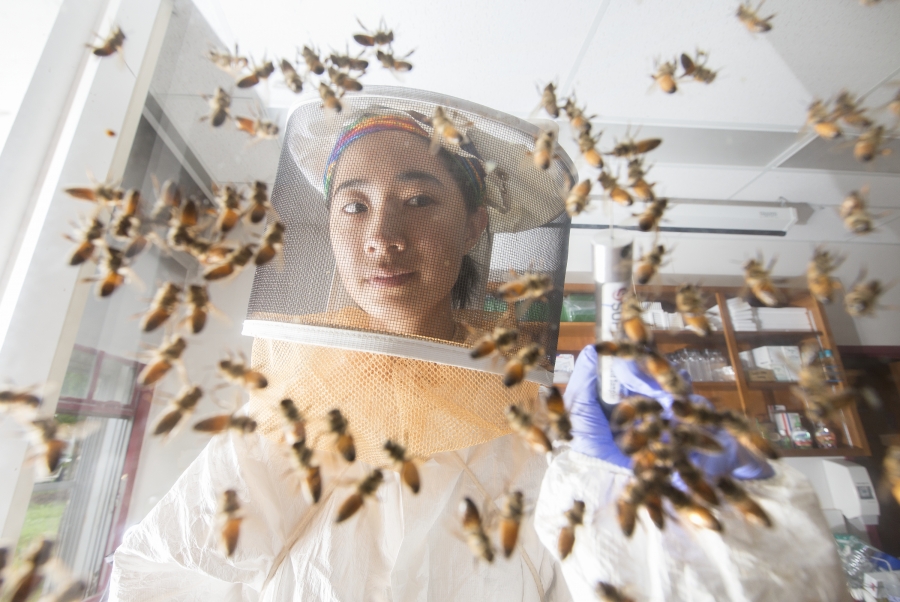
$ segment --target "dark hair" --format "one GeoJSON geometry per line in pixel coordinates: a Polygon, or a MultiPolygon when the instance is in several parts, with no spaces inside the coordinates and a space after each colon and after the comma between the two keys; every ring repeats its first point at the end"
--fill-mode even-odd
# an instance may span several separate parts
{"type": "MultiPolygon", "coordinates": [[[[438,156],[458,186],[464,199],[466,210],[469,215],[473,214],[480,207],[480,192],[465,169],[451,152],[440,146],[438,156]]],[[[464,309],[469,302],[479,279],[479,271],[476,262],[468,255],[464,255],[461,262],[458,277],[451,290],[451,301],[453,309],[464,309]]]]}

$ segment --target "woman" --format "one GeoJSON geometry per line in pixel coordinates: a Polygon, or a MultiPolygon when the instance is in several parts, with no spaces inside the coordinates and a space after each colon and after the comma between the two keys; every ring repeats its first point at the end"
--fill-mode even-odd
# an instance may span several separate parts
{"type": "MultiPolygon", "coordinates": [[[[628,480],[629,459],[618,452],[596,394],[596,363],[590,347],[583,352],[567,398],[576,437],[572,448],[559,453],[550,466],[510,430],[503,413],[509,405],[535,411],[538,382],[549,383],[549,372],[537,365],[527,381],[509,389],[502,385],[498,361],[470,359],[468,333],[516,324],[520,333],[519,347],[537,341],[552,358],[559,317],[559,293],[524,308],[504,307],[489,294],[511,268],[545,271],[560,291],[565,269],[568,223],[559,191],[575,174],[563,152],[546,173],[527,160],[537,128],[508,116],[453,99],[410,90],[371,89],[347,99],[341,118],[325,114],[316,102],[296,107],[290,119],[272,202],[286,226],[285,270],[268,267],[258,270],[244,332],[254,336],[253,365],[269,377],[270,386],[252,394],[249,408],[263,437],[217,436],[146,519],[128,532],[115,557],[112,600],[564,600],[587,599],[599,579],[630,587],[648,599],[780,599],[744,574],[779,559],[779,596],[800,592],[783,554],[757,560],[751,541],[786,548],[793,530],[749,531],[734,517],[723,517],[733,541],[670,523],[663,535],[644,525],[630,542],[616,533],[614,502],[628,480]],[[317,503],[299,494],[305,472],[292,461],[279,408],[282,398],[292,398],[308,419],[305,445],[312,449],[325,486],[317,503]],[[236,491],[243,517],[237,547],[230,558],[218,547],[218,497],[228,488],[236,491]],[[522,492],[526,507],[515,548],[501,553],[495,529],[507,494],[522,492]],[[564,513],[577,498],[588,508],[571,557],[559,562],[555,546],[564,513]],[[417,493],[400,478],[384,449],[387,439],[400,442],[417,462],[422,487],[417,493]],[[358,458],[352,464],[339,455],[325,416],[336,407],[348,421],[358,458]],[[350,518],[337,524],[339,510],[377,466],[385,479],[350,518]],[[480,512],[489,547],[461,527],[459,506],[468,497],[480,512]],[[435,133],[429,116],[442,106],[465,134],[460,141],[435,133]]],[[[819,547],[797,575],[836,568],[834,549],[829,555],[814,495],[796,474],[780,466],[768,486],[757,486],[753,493],[786,503],[761,501],[777,522],[802,521],[803,544],[819,547]]],[[[773,470],[720,433],[728,452],[703,467],[706,472],[760,480],[773,475],[773,470]]],[[[662,393],[632,368],[631,390],[665,399],[662,393]]]]}

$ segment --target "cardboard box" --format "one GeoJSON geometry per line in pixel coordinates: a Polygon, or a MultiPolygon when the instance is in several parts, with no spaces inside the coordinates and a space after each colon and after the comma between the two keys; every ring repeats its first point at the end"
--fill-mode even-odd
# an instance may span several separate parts
{"type": "Polygon", "coordinates": [[[776,382],[776,377],[774,371],[767,369],[755,368],[747,371],[747,380],[750,382],[776,382]]]}
{"type": "Polygon", "coordinates": [[[772,370],[777,381],[786,382],[796,381],[801,364],[799,347],[794,346],[764,346],[752,350],[753,361],[757,367],[772,370]]]}
{"type": "Polygon", "coordinates": [[[882,572],[866,573],[864,576],[863,586],[864,592],[864,600],[867,602],[900,602],[900,571],[880,571],[882,572]]]}

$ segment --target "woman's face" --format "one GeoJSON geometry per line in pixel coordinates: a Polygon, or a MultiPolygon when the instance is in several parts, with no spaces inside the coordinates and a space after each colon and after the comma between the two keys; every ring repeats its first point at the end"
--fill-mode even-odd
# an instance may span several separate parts
{"type": "Polygon", "coordinates": [[[469,214],[460,188],[440,158],[429,153],[429,141],[419,136],[399,131],[383,131],[364,136],[345,150],[336,167],[330,209],[330,234],[338,270],[345,288],[357,304],[373,318],[376,326],[394,332],[441,338],[452,338],[451,290],[458,277],[463,256],[476,244],[487,223],[487,215],[483,207],[469,214]]]}

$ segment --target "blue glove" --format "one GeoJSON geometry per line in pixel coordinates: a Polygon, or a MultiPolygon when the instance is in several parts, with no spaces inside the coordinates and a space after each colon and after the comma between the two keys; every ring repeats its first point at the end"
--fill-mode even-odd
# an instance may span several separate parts
{"type": "MultiPolygon", "coordinates": [[[[764,479],[772,476],[775,472],[768,463],[742,446],[724,428],[709,429],[710,434],[720,443],[724,451],[718,454],[711,454],[696,452],[690,454],[691,461],[713,482],[722,476],[729,475],[737,479],[764,479]]],[[[655,399],[664,407],[663,417],[671,418],[672,395],[664,391],[654,379],[641,369],[635,361],[615,358],[613,364],[613,372],[619,384],[619,391],[622,396],[641,395],[655,399]]],[[[713,408],[712,404],[704,397],[692,393],[689,397],[691,402],[713,408]]],[[[683,370],[680,375],[690,384],[690,378],[683,370]]]]}
{"type": "Polygon", "coordinates": [[[591,457],[600,459],[625,468],[631,468],[632,460],[623,453],[615,442],[609,423],[599,402],[597,369],[598,355],[593,346],[589,345],[583,349],[578,358],[564,395],[564,401],[571,420],[573,440],[571,445],[572,449],[591,457]]]}

